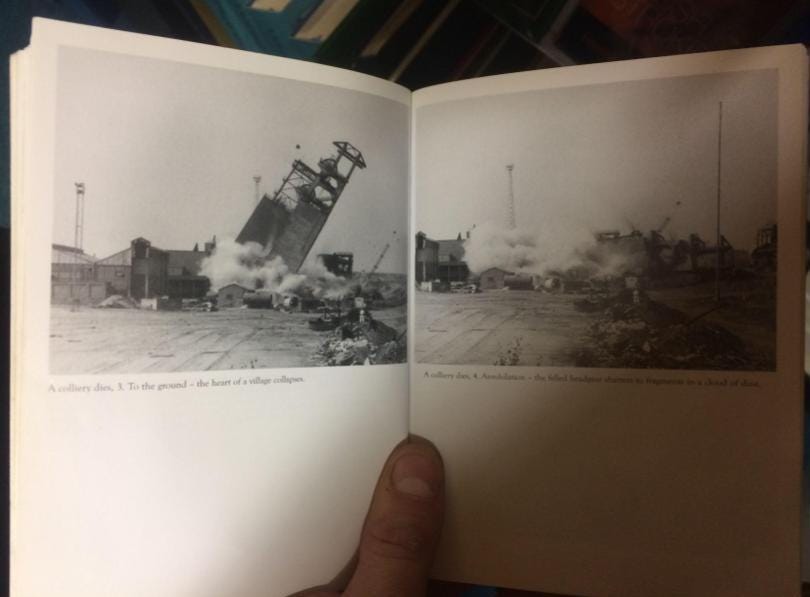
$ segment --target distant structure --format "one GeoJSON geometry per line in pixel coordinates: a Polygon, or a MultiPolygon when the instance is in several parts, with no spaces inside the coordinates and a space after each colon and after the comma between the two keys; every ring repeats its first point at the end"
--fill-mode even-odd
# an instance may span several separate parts
{"type": "Polygon", "coordinates": [[[129,247],[99,260],[76,247],[53,244],[51,258],[51,304],[96,304],[108,297],[115,294],[138,300],[160,297],[176,299],[204,298],[210,289],[210,279],[202,274],[202,261],[213,253],[216,246],[216,237],[204,244],[204,250],[200,250],[197,243],[192,250],[158,249],[149,240],[139,237],[130,242],[129,247]]]}
{"type": "Polygon", "coordinates": [[[74,248],[81,250],[83,246],[84,218],[84,210],[85,184],[82,182],[75,182],[76,195],[75,216],[74,243],[74,248]]]}
{"type": "Polygon", "coordinates": [[[222,309],[225,308],[241,308],[244,304],[244,296],[252,291],[251,290],[241,285],[235,283],[231,283],[219,289],[217,293],[217,306],[222,309]]]}
{"type": "Polygon", "coordinates": [[[93,304],[106,298],[105,284],[96,282],[95,275],[95,258],[78,248],[59,244],[52,244],[51,253],[51,294],[52,302],[62,304],[93,304]]]}
{"type": "Polygon", "coordinates": [[[260,184],[262,177],[258,175],[257,175],[253,177],[253,178],[255,185],[255,204],[259,204],[258,203],[261,197],[260,196],[260,184]]]}
{"type": "Polygon", "coordinates": [[[503,289],[506,285],[506,281],[507,277],[516,275],[512,272],[496,267],[491,267],[480,273],[479,283],[482,290],[498,290],[503,289]]]}
{"type": "Polygon", "coordinates": [[[506,167],[508,173],[509,183],[508,208],[508,226],[510,230],[514,230],[516,228],[516,224],[515,203],[514,198],[513,175],[514,165],[509,163],[506,167]]]}
{"type": "Polygon", "coordinates": [[[349,252],[337,252],[339,253],[321,254],[318,257],[328,271],[337,276],[348,278],[352,277],[353,271],[353,253],[349,252]]]}
{"type": "Polygon", "coordinates": [[[420,231],[416,234],[415,253],[415,272],[416,282],[419,283],[431,281],[437,278],[438,268],[438,242],[428,238],[426,234],[420,231]]]}
{"type": "Polygon", "coordinates": [[[465,242],[470,238],[470,233],[466,232],[463,238],[460,233],[456,239],[438,240],[432,240],[423,232],[416,233],[415,262],[416,269],[415,274],[417,283],[439,280],[446,283],[457,282],[466,282],[471,275],[465,259],[465,242]]]}
{"type": "Polygon", "coordinates": [[[262,246],[268,259],[280,256],[292,272],[297,272],[303,264],[327,220],[355,170],[367,167],[362,153],[349,142],[335,140],[336,154],[319,160],[317,171],[301,160],[296,159],[279,189],[271,196],[267,194],[261,199],[236,239],[237,243],[255,242],[262,246]]]}

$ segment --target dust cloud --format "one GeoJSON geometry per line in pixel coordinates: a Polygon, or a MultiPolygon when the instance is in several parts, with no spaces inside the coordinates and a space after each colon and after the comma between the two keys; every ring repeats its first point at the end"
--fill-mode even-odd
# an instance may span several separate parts
{"type": "Polygon", "coordinates": [[[338,276],[327,270],[320,259],[315,264],[307,264],[297,273],[291,271],[280,256],[267,260],[262,247],[258,243],[250,242],[242,244],[230,239],[220,240],[211,255],[203,260],[200,273],[210,279],[212,288],[218,289],[229,284],[235,283],[252,290],[262,289],[276,293],[337,299],[341,298],[350,292],[350,286],[347,280],[338,276]]]}
{"type": "Polygon", "coordinates": [[[628,267],[628,255],[623,252],[606,251],[597,246],[593,231],[587,228],[568,225],[555,225],[549,222],[539,227],[533,227],[531,231],[522,228],[508,229],[486,224],[475,228],[465,242],[465,259],[472,272],[478,273],[494,267],[517,273],[543,275],[553,272],[564,272],[572,270],[585,270],[590,276],[611,276],[619,274],[628,267]]]}

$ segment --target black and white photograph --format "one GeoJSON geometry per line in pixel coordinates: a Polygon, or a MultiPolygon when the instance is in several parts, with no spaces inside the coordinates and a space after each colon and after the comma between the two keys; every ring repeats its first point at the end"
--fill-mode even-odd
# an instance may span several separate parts
{"type": "Polygon", "coordinates": [[[406,362],[408,175],[409,106],[385,97],[323,84],[165,60],[73,48],[59,49],[51,258],[50,371],[55,374],[100,374],[391,364],[406,362]]]}
{"type": "Polygon", "coordinates": [[[415,360],[427,364],[701,370],[773,371],[776,367],[777,177],[777,72],[770,69],[536,89],[427,103],[415,110],[416,165],[415,196],[415,360]]]}

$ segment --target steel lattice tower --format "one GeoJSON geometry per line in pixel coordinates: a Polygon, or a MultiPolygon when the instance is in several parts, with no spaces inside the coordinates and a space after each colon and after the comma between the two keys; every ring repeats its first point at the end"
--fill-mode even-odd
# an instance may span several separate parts
{"type": "Polygon", "coordinates": [[[75,220],[74,241],[74,247],[79,250],[83,249],[84,212],[84,207],[85,185],[83,182],[75,182],[76,194],[75,220]]]}
{"type": "Polygon", "coordinates": [[[516,219],[514,195],[513,176],[514,165],[509,163],[506,167],[508,173],[509,181],[508,211],[508,225],[509,229],[516,229],[516,219]]]}

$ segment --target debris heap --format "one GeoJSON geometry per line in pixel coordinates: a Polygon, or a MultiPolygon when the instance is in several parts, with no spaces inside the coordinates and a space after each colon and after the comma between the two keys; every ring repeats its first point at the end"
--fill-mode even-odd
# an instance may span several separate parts
{"type": "Polygon", "coordinates": [[[406,337],[405,333],[400,334],[393,328],[381,322],[369,319],[364,321],[346,321],[329,335],[318,350],[318,357],[323,360],[325,365],[336,366],[395,363],[403,363],[406,359],[406,337]]]}
{"type": "Polygon", "coordinates": [[[96,308],[109,309],[135,309],[139,308],[137,303],[133,299],[117,294],[112,294],[96,305],[96,308]]]}
{"type": "Polygon", "coordinates": [[[724,327],[695,318],[690,319],[682,312],[652,300],[642,293],[626,291],[613,298],[601,298],[579,308],[588,311],[598,304],[603,309],[600,318],[590,327],[590,346],[581,350],[574,356],[577,366],[631,368],[727,370],[754,370],[763,368],[763,364],[756,362],[746,351],[744,342],[724,327]]]}

